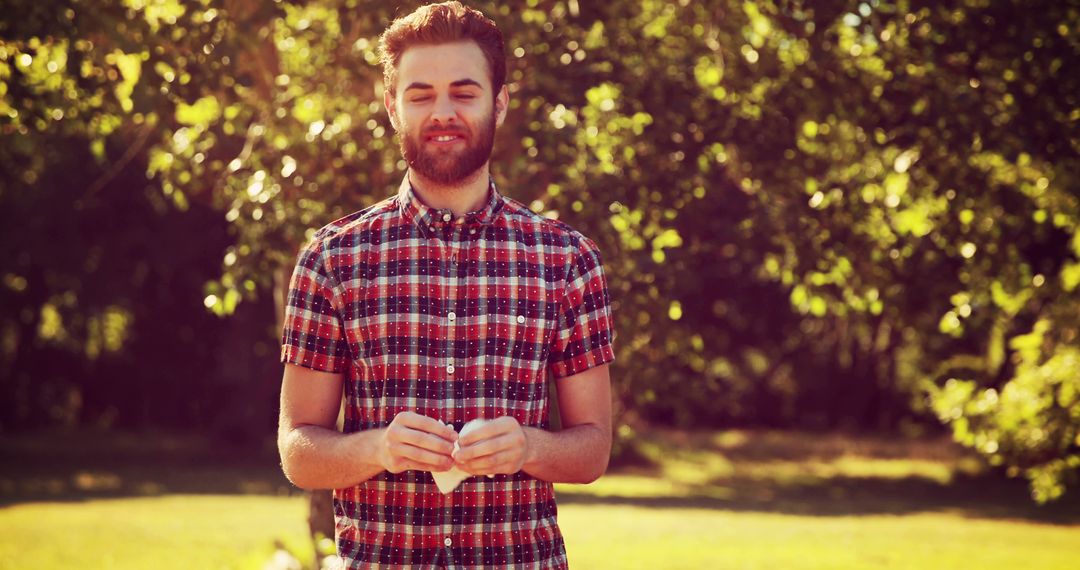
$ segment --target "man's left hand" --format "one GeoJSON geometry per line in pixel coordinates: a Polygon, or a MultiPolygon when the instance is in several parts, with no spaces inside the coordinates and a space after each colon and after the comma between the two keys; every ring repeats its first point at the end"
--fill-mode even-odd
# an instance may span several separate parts
{"type": "Polygon", "coordinates": [[[527,459],[529,444],[524,428],[512,416],[506,416],[490,421],[460,437],[458,441],[459,449],[452,454],[455,464],[461,469],[474,475],[513,474],[521,470],[527,459]]]}

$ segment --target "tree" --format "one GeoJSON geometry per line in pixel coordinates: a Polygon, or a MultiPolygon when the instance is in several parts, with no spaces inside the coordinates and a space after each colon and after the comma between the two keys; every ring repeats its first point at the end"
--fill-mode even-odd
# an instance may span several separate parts
{"type": "Polygon", "coordinates": [[[864,346],[858,351],[886,366],[875,377],[925,392],[936,415],[952,426],[956,439],[1031,480],[1033,495],[1041,501],[1058,497],[1079,466],[1077,375],[1067,369],[1077,348],[1078,231],[1076,102],[1077,28],[1080,10],[1057,3],[897,3],[806,9],[784,3],[772,9],[762,28],[776,26],[783,30],[751,44],[767,77],[786,59],[783,44],[802,46],[804,62],[761,108],[787,127],[768,130],[787,143],[780,162],[767,156],[751,157],[761,182],[765,227],[783,253],[766,256],[763,266],[769,276],[791,286],[791,302],[812,322],[822,322],[864,346]],[[783,104],[808,88],[801,112],[783,104]]]}

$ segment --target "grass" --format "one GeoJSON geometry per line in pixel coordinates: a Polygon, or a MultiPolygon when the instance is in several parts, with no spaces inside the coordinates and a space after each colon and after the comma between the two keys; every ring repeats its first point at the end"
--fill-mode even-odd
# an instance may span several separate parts
{"type": "MultiPolygon", "coordinates": [[[[640,437],[642,462],[613,466],[608,475],[590,486],[557,485],[560,519],[573,568],[890,569],[925,568],[1048,569],[1080,568],[1080,504],[1072,494],[1056,504],[1038,508],[1028,498],[1022,481],[1005,480],[985,470],[977,459],[946,441],[769,432],[656,432],[640,437]]],[[[162,437],[96,437],[86,435],[0,438],[0,540],[0,568],[212,568],[261,569],[280,545],[309,561],[312,549],[306,538],[306,501],[280,477],[272,444],[212,448],[197,440],[162,437]]]]}
{"type": "Polygon", "coordinates": [[[1043,508],[1030,503],[1023,482],[1002,480],[986,471],[976,457],[944,440],[899,441],[891,438],[732,431],[717,433],[663,433],[647,438],[643,448],[649,467],[616,467],[614,473],[587,487],[559,486],[560,518],[572,566],[580,568],[881,569],[1015,569],[1019,568],[1068,569],[1080,568],[1080,507],[1075,499],[1043,508]]]}
{"type": "Polygon", "coordinates": [[[565,533],[572,567],[664,569],[709,568],[752,569],[871,569],[961,569],[1075,569],[1080,561],[1080,533],[1075,529],[1012,521],[982,521],[948,513],[917,514],[900,517],[885,515],[827,517],[722,511],[705,508],[653,508],[629,505],[587,506],[572,504],[560,510],[560,523],[565,533]]]}
{"type": "Polygon", "coordinates": [[[150,497],[101,499],[73,502],[37,502],[9,506],[0,512],[0,568],[77,568],[128,569],[142,568],[237,569],[259,569],[274,554],[274,538],[286,538],[298,549],[306,532],[306,504],[301,497],[202,495],[165,495],[150,497]]]}

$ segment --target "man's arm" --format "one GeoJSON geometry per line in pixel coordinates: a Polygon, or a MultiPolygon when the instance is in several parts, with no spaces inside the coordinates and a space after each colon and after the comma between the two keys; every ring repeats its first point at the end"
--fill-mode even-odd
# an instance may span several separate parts
{"type": "Polygon", "coordinates": [[[558,403],[563,429],[557,432],[522,426],[512,417],[498,418],[460,438],[461,449],[453,455],[457,465],[472,474],[513,473],[522,470],[539,479],[552,482],[589,483],[596,480],[606,471],[611,450],[611,404],[609,368],[606,364],[557,380],[558,403]]]}
{"type": "Polygon", "coordinates": [[[308,489],[351,487],[373,477],[384,470],[396,473],[409,469],[440,471],[449,469],[453,463],[450,454],[457,436],[453,429],[433,419],[410,412],[399,413],[388,427],[349,434],[338,433],[335,425],[342,396],[342,375],[317,371],[286,363],[281,392],[281,408],[279,420],[278,445],[284,473],[297,487],[308,489]]]}

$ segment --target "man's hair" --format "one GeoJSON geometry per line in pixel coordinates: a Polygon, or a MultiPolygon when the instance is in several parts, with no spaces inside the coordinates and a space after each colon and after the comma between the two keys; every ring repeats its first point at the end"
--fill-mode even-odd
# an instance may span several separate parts
{"type": "Polygon", "coordinates": [[[505,82],[506,72],[506,59],[502,34],[493,21],[484,16],[481,12],[463,5],[457,0],[422,6],[408,15],[394,20],[380,38],[380,59],[383,66],[385,87],[393,94],[396,90],[397,70],[402,54],[410,47],[418,45],[432,45],[470,40],[476,42],[486,58],[494,95],[498,94],[505,82]]]}

